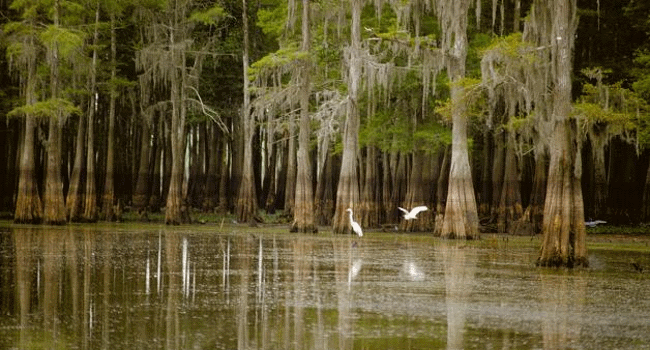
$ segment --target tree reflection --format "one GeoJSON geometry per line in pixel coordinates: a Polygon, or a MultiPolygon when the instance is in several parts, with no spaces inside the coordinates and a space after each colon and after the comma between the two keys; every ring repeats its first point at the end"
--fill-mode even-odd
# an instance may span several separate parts
{"type": "Polygon", "coordinates": [[[442,257],[444,272],[446,291],[447,319],[447,349],[464,349],[464,340],[465,320],[470,299],[470,295],[473,287],[476,262],[476,255],[467,252],[464,246],[460,246],[457,242],[443,242],[438,247],[438,255],[442,257]]]}
{"type": "Polygon", "coordinates": [[[352,291],[348,283],[348,279],[350,275],[350,270],[353,269],[353,252],[356,250],[350,248],[350,243],[348,240],[332,239],[335,261],[335,279],[337,302],[338,324],[338,350],[353,349],[353,325],[351,311],[353,301],[352,296],[352,291]]]}
{"type": "Polygon", "coordinates": [[[543,270],[540,275],[541,289],[540,298],[543,318],[542,323],[543,347],[547,349],[574,348],[574,344],[579,344],[581,329],[580,318],[576,316],[581,314],[584,301],[585,300],[586,280],[580,276],[572,275],[568,272],[560,271],[554,274],[543,270]]]}

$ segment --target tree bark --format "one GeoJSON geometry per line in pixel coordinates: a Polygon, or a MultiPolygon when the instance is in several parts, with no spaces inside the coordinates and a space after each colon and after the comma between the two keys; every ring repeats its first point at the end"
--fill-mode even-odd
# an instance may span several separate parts
{"type": "Polygon", "coordinates": [[[114,221],[118,219],[116,211],[114,210],[115,196],[114,178],[115,166],[115,119],[117,92],[115,86],[116,74],[116,56],[117,54],[116,43],[115,16],[112,12],[110,16],[111,40],[111,83],[109,89],[109,105],[107,139],[106,150],[106,156],[105,175],[102,202],[102,206],[101,219],[108,221],[114,221]]]}
{"type": "Polygon", "coordinates": [[[256,215],[257,207],[256,189],[255,185],[253,167],[253,154],[252,149],[253,145],[254,127],[255,127],[252,114],[250,112],[250,97],[248,71],[248,53],[249,49],[247,4],[247,0],[243,0],[243,11],[244,51],[243,55],[244,103],[242,109],[243,128],[244,138],[244,153],[241,183],[239,185],[239,190],[237,196],[237,202],[235,206],[236,216],[239,222],[252,222],[256,215]]]}
{"type": "Polygon", "coordinates": [[[294,210],[295,194],[296,186],[297,166],[296,161],[297,157],[297,153],[295,139],[296,139],[295,130],[295,117],[294,113],[289,113],[288,130],[287,154],[287,164],[285,181],[284,192],[284,210],[287,215],[292,215],[294,210]]]}
{"type": "Polygon", "coordinates": [[[34,117],[28,114],[25,119],[20,156],[19,173],[17,197],[15,207],[14,222],[26,224],[37,223],[42,219],[43,211],[42,204],[38,189],[36,176],[35,165],[34,138],[35,126],[34,117]]]}
{"type": "Polygon", "coordinates": [[[317,217],[317,223],[321,225],[331,225],[332,219],[332,215],[334,211],[334,194],[333,190],[335,181],[334,176],[335,175],[332,164],[333,162],[332,156],[329,148],[323,151],[326,152],[323,168],[320,172],[320,176],[317,183],[315,209],[317,217]]]}
{"type": "Polygon", "coordinates": [[[348,67],[349,71],[348,82],[349,100],[347,106],[347,113],[345,123],[343,139],[343,153],[336,199],[336,208],[332,228],[335,233],[350,233],[351,229],[347,208],[355,210],[359,203],[360,194],[359,190],[358,165],[358,137],[360,121],[358,100],[361,72],[360,44],[361,40],[360,29],[362,0],[351,0],[352,9],[351,42],[348,52],[348,67]]]}
{"type": "Polygon", "coordinates": [[[521,200],[521,196],[519,176],[519,168],[517,158],[514,149],[514,137],[509,132],[506,136],[506,140],[509,140],[506,145],[505,156],[505,164],[502,189],[499,203],[497,211],[497,231],[503,233],[510,233],[514,223],[522,217],[523,213],[523,208],[521,200]]]}
{"type": "MultiPolygon", "coordinates": [[[[432,205],[428,201],[429,192],[426,187],[427,183],[424,177],[427,168],[430,168],[427,155],[422,151],[416,151],[413,155],[413,160],[411,168],[406,196],[401,206],[407,210],[411,210],[415,206],[425,205],[431,209],[432,205]]],[[[429,211],[425,211],[418,214],[417,219],[409,220],[404,220],[400,211],[400,228],[405,231],[412,232],[416,232],[433,231],[433,216],[429,211]]]]}
{"type": "Polygon", "coordinates": [[[207,158],[208,164],[206,178],[204,185],[204,192],[205,194],[203,202],[201,204],[202,210],[207,213],[214,212],[217,206],[219,185],[220,158],[219,145],[220,145],[216,126],[213,124],[207,126],[207,145],[208,151],[207,158]]]}
{"type": "MultiPolygon", "coordinates": [[[[61,164],[62,126],[64,115],[56,109],[54,117],[49,120],[49,126],[47,146],[47,162],[46,179],[44,199],[44,210],[43,219],[46,224],[54,224],[58,225],[66,223],[66,212],[61,171],[61,164]]],[[[55,99],[59,97],[59,54],[57,45],[54,43],[50,50],[50,66],[51,70],[50,75],[51,98],[55,99]]],[[[55,0],[54,9],[54,26],[59,26],[59,1],[55,0]]]]}
{"type": "Polygon", "coordinates": [[[514,235],[533,235],[541,232],[547,180],[547,156],[545,151],[535,151],[534,169],[533,182],[529,202],[521,218],[517,221],[512,230],[514,235]]]}
{"type": "MultiPolygon", "coordinates": [[[[97,221],[98,215],[95,170],[96,172],[95,161],[94,134],[94,125],[95,113],[97,109],[97,93],[96,89],[97,71],[97,51],[96,47],[93,51],[90,85],[90,92],[91,92],[88,118],[87,147],[86,174],[86,186],[85,190],[83,220],[87,222],[93,222],[97,221]]],[[[98,45],[99,37],[99,19],[100,9],[99,2],[96,2],[95,25],[93,43],[95,47],[98,45]]]]}
{"type": "Polygon", "coordinates": [[[492,163],[492,169],[491,180],[492,186],[491,191],[492,195],[490,205],[490,222],[493,223],[497,221],[498,215],[498,209],[501,197],[501,193],[504,185],[504,178],[506,147],[505,132],[500,132],[494,136],[494,147],[492,163]]]}
{"type": "Polygon", "coordinates": [[[366,147],[365,168],[363,187],[361,195],[360,209],[361,209],[359,218],[360,224],[364,227],[380,227],[383,212],[382,208],[381,193],[378,181],[378,157],[376,147],[371,146],[366,147]]]}
{"type": "Polygon", "coordinates": [[[84,158],[85,120],[84,116],[80,116],[79,120],[75,145],[75,154],[73,167],[70,179],[66,201],[67,215],[68,220],[72,222],[77,222],[81,220],[82,198],[82,175],[84,164],[84,158]]]}
{"type": "Polygon", "coordinates": [[[576,24],[576,1],[553,0],[548,6],[552,15],[551,53],[552,89],[553,103],[551,121],[553,128],[552,141],[550,147],[550,162],[542,228],[543,239],[538,264],[542,266],[587,266],[586,234],[581,183],[582,166],[575,122],[570,119],[571,103],[571,79],[573,43],[576,24]]]}
{"type": "Polygon", "coordinates": [[[171,75],[170,85],[172,109],[171,126],[171,175],[169,183],[169,190],[167,196],[165,214],[165,223],[176,225],[190,221],[188,208],[187,208],[183,194],[185,147],[185,117],[186,115],[184,94],[186,78],[185,69],[185,56],[177,46],[184,40],[181,28],[181,22],[184,18],[182,5],[174,4],[173,10],[174,14],[173,23],[170,29],[170,43],[172,52],[171,56],[175,66],[180,68],[175,69],[171,75]]]}
{"type": "Polygon", "coordinates": [[[482,148],[481,172],[479,185],[480,189],[477,197],[478,207],[478,212],[481,217],[489,217],[490,213],[492,194],[492,174],[494,167],[494,145],[492,133],[493,133],[491,129],[487,129],[482,134],[482,148]]]}
{"type": "Polygon", "coordinates": [[[140,135],[140,150],[137,174],[137,177],[132,198],[132,205],[133,209],[138,215],[140,219],[148,219],[149,190],[150,180],[149,176],[150,148],[151,137],[150,128],[149,117],[143,115],[141,123],[142,127],[140,135]]]}
{"type": "Polygon", "coordinates": [[[478,215],[472,179],[467,139],[467,123],[466,108],[464,98],[465,92],[461,82],[465,75],[465,68],[467,52],[467,13],[469,6],[469,0],[459,0],[450,11],[445,13],[442,23],[449,23],[450,27],[444,28],[445,46],[448,55],[447,69],[451,82],[452,130],[452,147],[451,160],[446,207],[440,231],[441,236],[446,238],[475,239],[479,238],[478,223],[478,215]]]}
{"type": "MultiPolygon", "coordinates": [[[[311,63],[307,58],[301,61],[300,84],[301,84],[300,97],[300,111],[299,142],[297,156],[297,166],[294,217],[294,221],[291,228],[291,232],[317,232],[317,228],[315,224],[314,207],[314,201],[312,173],[312,166],[309,154],[310,128],[309,101],[311,89],[310,77],[311,63]]],[[[310,9],[309,0],[302,0],[303,11],[302,16],[302,39],[301,50],[306,53],[310,51],[310,21],[309,17],[310,9]]]]}

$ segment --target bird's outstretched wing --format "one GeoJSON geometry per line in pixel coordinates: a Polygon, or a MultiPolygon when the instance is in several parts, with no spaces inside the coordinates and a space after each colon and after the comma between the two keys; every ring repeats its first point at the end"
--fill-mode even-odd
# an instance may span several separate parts
{"type": "Polygon", "coordinates": [[[428,210],[429,209],[425,206],[417,206],[412,209],[410,213],[411,213],[412,216],[416,216],[419,212],[428,210]]]}
{"type": "Polygon", "coordinates": [[[403,208],[399,207],[397,208],[406,214],[409,214],[409,211],[403,208]]]}

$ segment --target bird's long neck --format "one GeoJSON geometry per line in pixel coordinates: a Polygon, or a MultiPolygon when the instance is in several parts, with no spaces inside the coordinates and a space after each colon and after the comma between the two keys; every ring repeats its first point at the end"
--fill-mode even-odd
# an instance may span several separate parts
{"type": "Polygon", "coordinates": [[[353,214],[351,210],[349,213],[350,222],[353,222],[353,214]]]}

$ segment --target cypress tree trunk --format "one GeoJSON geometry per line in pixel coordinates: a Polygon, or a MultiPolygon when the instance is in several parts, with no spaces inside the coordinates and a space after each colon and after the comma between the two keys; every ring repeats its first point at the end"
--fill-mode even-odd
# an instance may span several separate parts
{"type": "MultiPolygon", "coordinates": [[[[43,213],[43,209],[38,187],[37,183],[36,168],[35,137],[36,124],[35,117],[28,112],[25,117],[21,140],[19,164],[18,185],[14,216],[14,222],[19,223],[37,223],[41,221],[43,213]]],[[[25,50],[26,72],[24,91],[25,101],[26,105],[32,105],[36,103],[37,99],[36,91],[37,83],[36,68],[37,52],[35,40],[36,34],[28,36],[24,44],[30,50],[25,50]]],[[[34,18],[27,18],[28,26],[33,29],[36,26],[34,18]]]]}
{"type": "MultiPolygon", "coordinates": [[[[404,200],[401,206],[407,210],[411,210],[415,206],[425,205],[431,209],[431,203],[428,202],[428,197],[430,193],[426,187],[427,181],[425,181],[424,174],[430,166],[426,156],[423,151],[416,151],[413,155],[413,160],[408,185],[408,189],[404,200]]],[[[433,222],[433,216],[429,211],[425,211],[418,214],[417,219],[409,220],[404,220],[400,210],[400,229],[410,232],[416,232],[431,231],[434,229],[433,222]]]]}
{"type": "Polygon", "coordinates": [[[232,180],[229,176],[229,172],[228,169],[232,162],[229,159],[228,155],[226,151],[229,147],[227,138],[223,137],[220,142],[222,143],[220,149],[218,160],[221,164],[219,180],[218,203],[217,212],[223,213],[229,210],[230,204],[227,198],[230,198],[231,190],[230,192],[229,184],[232,185],[232,180]]]}
{"type": "Polygon", "coordinates": [[[382,208],[381,193],[378,181],[377,149],[373,146],[369,146],[366,148],[365,169],[363,188],[361,195],[359,222],[363,227],[379,227],[380,225],[383,211],[382,208]]]}
{"type": "Polygon", "coordinates": [[[434,234],[437,236],[441,236],[442,225],[446,205],[448,184],[449,180],[450,154],[450,147],[443,147],[443,159],[436,185],[436,199],[435,222],[434,234]]]}
{"type": "Polygon", "coordinates": [[[521,194],[520,189],[519,174],[516,155],[513,149],[514,145],[514,138],[510,133],[506,137],[510,142],[506,145],[505,164],[502,191],[497,213],[497,232],[511,232],[512,227],[514,222],[521,218],[523,213],[523,209],[521,201],[521,194]]]}
{"type": "Polygon", "coordinates": [[[157,130],[154,134],[155,136],[153,142],[151,154],[153,159],[153,169],[151,173],[150,189],[148,209],[152,212],[159,212],[164,196],[161,186],[162,180],[161,178],[162,174],[163,157],[167,154],[164,147],[164,124],[160,115],[154,124],[154,128],[157,130]]]}
{"type": "Polygon", "coordinates": [[[391,224],[395,222],[396,216],[394,209],[395,205],[391,200],[392,188],[393,190],[392,174],[394,170],[391,166],[389,158],[389,154],[386,152],[381,152],[382,162],[381,161],[382,169],[382,181],[381,185],[382,197],[382,207],[384,211],[382,216],[385,225],[391,224]]]}
{"type": "Polygon", "coordinates": [[[407,156],[399,152],[394,152],[391,156],[391,164],[394,171],[392,178],[392,186],[391,201],[386,209],[388,222],[391,223],[400,223],[402,219],[400,212],[397,208],[402,202],[406,195],[408,189],[407,163],[407,156]]]}
{"type": "MultiPolygon", "coordinates": [[[[552,21],[551,49],[552,55],[552,89],[553,105],[551,119],[553,129],[552,140],[550,147],[550,162],[542,228],[543,239],[538,264],[542,266],[587,266],[586,234],[581,183],[581,165],[580,146],[576,137],[577,127],[574,121],[570,119],[571,103],[571,82],[572,56],[574,35],[577,24],[576,15],[577,8],[576,1],[553,0],[548,6],[552,21]]],[[[537,6],[544,6],[537,1],[537,6]]]]}
{"type": "Polygon", "coordinates": [[[289,131],[287,146],[287,162],[285,182],[284,193],[285,200],[284,201],[284,210],[287,215],[292,215],[294,208],[296,184],[296,178],[297,168],[296,159],[297,159],[295,139],[295,115],[290,112],[288,125],[289,131]]]}
{"type": "Polygon", "coordinates": [[[478,205],[478,212],[481,217],[486,217],[490,215],[490,211],[492,195],[492,175],[494,159],[493,154],[494,144],[492,134],[492,130],[488,129],[482,133],[483,144],[481,166],[482,164],[479,186],[481,187],[477,197],[478,205]]]}
{"type": "Polygon", "coordinates": [[[256,189],[255,187],[253,167],[253,148],[254,124],[253,117],[250,111],[250,97],[248,71],[248,28],[247,1],[243,0],[244,45],[243,62],[244,92],[244,104],[242,110],[244,140],[244,149],[242,175],[235,207],[235,214],[239,222],[252,222],[255,217],[257,209],[256,189]]]}
{"type": "MultiPolygon", "coordinates": [[[[106,151],[106,163],[104,185],[102,201],[102,209],[101,218],[107,221],[114,221],[118,219],[114,207],[115,199],[114,174],[115,164],[114,157],[115,123],[116,103],[117,93],[114,84],[110,84],[109,91],[109,105],[107,138],[106,151]]],[[[111,80],[115,82],[116,76],[116,43],[115,20],[115,16],[112,12],[110,17],[111,37],[111,80]]]]}
{"type": "Polygon", "coordinates": [[[351,39],[351,45],[348,51],[349,80],[348,84],[349,98],[343,138],[343,154],[336,198],[336,208],[332,228],[335,233],[346,233],[351,232],[351,228],[347,211],[349,207],[354,210],[359,203],[359,183],[357,166],[358,152],[358,136],[360,123],[358,93],[360,84],[361,70],[360,45],[361,38],[360,31],[360,18],[362,6],[362,0],[351,0],[352,10],[351,39]]]}
{"type": "Polygon", "coordinates": [[[543,240],[538,265],[543,266],[562,266],[571,267],[583,265],[587,267],[586,234],[582,193],[580,177],[580,153],[574,136],[575,126],[567,120],[557,122],[553,136],[547,188],[542,227],[543,240]]]}
{"type": "Polygon", "coordinates": [[[267,174],[264,185],[265,199],[264,206],[267,212],[271,214],[275,213],[276,207],[277,183],[278,163],[277,165],[278,151],[279,146],[271,142],[270,153],[268,159],[267,174]]]}
{"type": "Polygon", "coordinates": [[[325,159],[317,184],[315,209],[317,214],[317,222],[321,225],[331,225],[332,215],[334,211],[334,199],[333,184],[335,184],[333,166],[332,167],[333,160],[329,148],[323,152],[326,152],[325,159]]]}
{"type": "Polygon", "coordinates": [[[137,178],[134,189],[132,199],[132,204],[133,208],[137,213],[140,219],[147,219],[148,215],[147,209],[149,202],[149,170],[150,148],[150,141],[151,137],[150,132],[149,122],[147,121],[148,117],[142,116],[142,130],[140,138],[140,150],[137,174],[137,178]]]}
{"type": "Polygon", "coordinates": [[[47,156],[47,166],[44,201],[44,208],[43,219],[46,224],[59,225],[66,223],[66,210],[63,192],[63,185],[61,173],[61,149],[62,139],[60,122],[57,117],[50,121],[48,137],[47,156]]]}
{"type": "Polygon", "coordinates": [[[182,4],[175,4],[173,10],[174,14],[173,25],[170,32],[171,56],[175,66],[181,68],[180,72],[176,68],[171,75],[170,82],[172,109],[170,136],[171,142],[171,173],[169,183],[169,190],[167,194],[165,214],[165,220],[166,224],[172,224],[176,225],[190,221],[189,212],[184,200],[183,193],[184,172],[185,146],[185,120],[186,114],[184,93],[186,80],[185,55],[177,46],[183,43],[184,39],[181,28],[181,23],[184,19],[184,9],[182,4]]]}
{"type": "MultiPolygon", "coordinates": [[[[312,166],[309,154],[310,126],[309,106],[310,88],[310,67],[311,63],[308,59],[304,59],[301,63],[300,117],[299,134],[299,143],[297,155],[297,166],[294,217],[294,221],[291,228],[291,232],[317,232],[314,215],[314,202],[312,172],[312,166]]],[[[301,50],[306,53],[310,51],[309,13],[310,11],[309,0],[302,0],[303,11],[302,18],[302,43],[301,50]]]]}
{"type": "Polygon", "coordinates": [[[514,226],[512,232],[517,235],[531,235],[541,232],[542,223],[545,198],[547,171],[547,157],[545,151],[535,151],[535,160],[533,180],[530,198],[528,205],[521,217],[514,226]]]}
{"type": "Polygon", "coordinates": [[[208,125],[207,139],[208,145],[208,152],[207,156],[208,165],[205,184],[204,182],[204,189],[205,195],[202,204],[203,211],[207,213],[214,212],[217,206],[219,183],[219,154],[220,156],[219,147],[219,142],[215,125],[213,124],[208,125]]]}
{"type": "Polygon", "coordinates": [[[448,54],[447,70],[451,81],[452,129],[452,143],[451,160],[446,207],[440,233],[442,237],[468,239],[474,239],[479,237],[478,224],[478,216],[470,166],[467,138],[467,123],[466,108],[464,98],[465,91],[460,81],[465,75],[465,69],[467,50],[467,13],[470,1],[466,0],[458,0],[452,4],[440,5],[439,12],[443,15],[441,20],[444,30],[443,46],[448,54]],[[452,6],[446,9],[445,6],[452,6]]]}
{"type": "Polygon", "coordinates": [[[605,160],[605,153],[606,135],[602,134],[592,133],[591,137],[592,143],[593,175],[593,200],[592,204],[593,208],[593,219],[602,219],[606,215],[608,192],[608,183],[605,160]]]}
{"type": "Polygon", "coordinates": [[[85,120],[84,116],[80,116],[78,125],[75,148],[75,157],[66,200],[67,214],[68,221],[75,222],[80,221],[81,216],[82,202],[81,200],[82,190],[81,180],[82,176],[82,170],[84,166],[84,143],[85,120]]]}
{"type": "Polygon", "coordinates": [[[491,180],[492,186],[491,191],[492,195],[490,205],[490,222],[493,223],[497,221],[498,215],[498,209],[500,202],[503,187],[505,164],[505,151],[506,147],[505,142],[505,133],[500,131],[494,138],[494,149],[492,169],[491,180]]]}
{"type": "Polygon", "coordinates": [[[25,120],[20,157],[18,187],[14,218],[14,222],[27,224],[40,222],[43,214],[43,210],[36,180],[34,142],[35,123],[34,119],[31,115],[26,115],[25,120]]]}
{"type": "MultiPolygon", "coordinates": [[[[88,120],[86,174],[86,184],[83,217],[84,221],[91,222],[97,221],[98,212],[96,187],[95,170],[94,128],[95,110],[97,110],[96,89],[97,61],[97,49],[94,49],[93,52],[90,87],[91,93],[88,120]]],[[[100,9],[99,2],[97,2],[93,43],[95,46],[98,45],[98,35],[99,17],[100,9]]]]}
{"type": "MultiPolygon", "coordinates": [[[[62,130],[63,116],[61,112],[57,110],[53,118],[49,119],[49,126],[47,148],[47,161],[43,219],[46,224],[64,224],[66,221],[66,211],[63,190],[63,185],[61,171],[61,160],[62,130]]],[[[51,81],[50,79],[51,97],[55,100],[59,95],[59,68],[58,47],[54,43],[50,53],[51,81]]],[[[59,27],[59,1],[55,0],[54,7],[54,26],[59,27]]]]}

